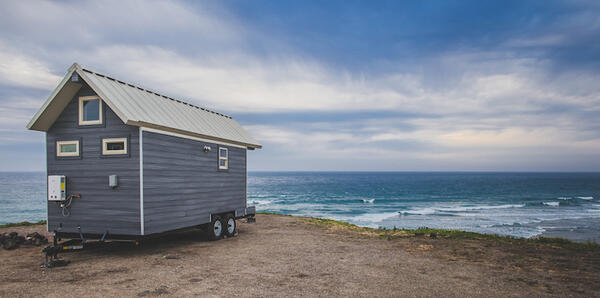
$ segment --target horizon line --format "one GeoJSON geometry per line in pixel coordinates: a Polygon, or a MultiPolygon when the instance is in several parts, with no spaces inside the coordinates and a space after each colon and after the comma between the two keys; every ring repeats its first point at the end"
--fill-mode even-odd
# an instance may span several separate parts
{"type": "MultiPolygon", "coordinates": [[[[551,170],[547,171],[541,170],[249,170],[246,172],[287,172],[289,173],[294,172],[317,173],[387,173],[456,173],[600,173],[600,170],[583,171],[561,170],[551,170]]],[[[44,173],[47,171],[37,171],[33,170],[29,171],[22,171],[0,170],[0,173],[44,173]]]]}

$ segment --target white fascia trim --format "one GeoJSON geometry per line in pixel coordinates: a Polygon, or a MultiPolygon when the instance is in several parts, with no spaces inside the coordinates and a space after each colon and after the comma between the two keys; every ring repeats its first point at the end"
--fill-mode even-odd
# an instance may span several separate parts
{"type": "Polygon", "coordinates": [[[76,63],[71,66],[71,67],[68,72],[63,78],[61,82],[58,85],[53,91],[33,117],[29,122],[26,127],[30,130],[33,126],[41,116],[42,114],[47,108],[60,91],[69,81],[72,75],[75,70],[75,67],[76,63]]]}
{"type": "Polygon", "coordinates": [[[139,129],[139,169],[140,179],[139,177],[140,183],[140,231],[141,235],[145,235],[144,226],[144,184],[143,177],[144,179],[143,166],[143,129],[141,126],[139,129]]]}
{"type": "Polygon", "coordinates": [[[235,144],[207,139],[195,137],[177,133],[169,132],[152,128],[142,127],[139,128],[141,129],[140,133],[141,135],[141,131],[145,131],[157,133],[167,135],[194,140],[204,142],[221,145],[245,149],[247,148],[246,146],[242,146],[235,144]]]}

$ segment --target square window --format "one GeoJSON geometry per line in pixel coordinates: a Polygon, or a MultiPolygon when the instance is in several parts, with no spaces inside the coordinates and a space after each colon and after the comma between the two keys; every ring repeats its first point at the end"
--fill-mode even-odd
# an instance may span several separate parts
{"type": "Polygon", "coordinates": [[[85,96],[79,98],[79,125],[93,125],[102,124],[102,117],[103,113],[102,106],[102,100],[97,96],[85,96]]]}
{"type": "Polygon", "coordinates": [[[56,155],[59,157],[66,157],[79,156],[79,141],[75,140],[76,141],[56,141],[57,147],[56,155]]]}
{"type": "Polygon", "coordinates": [[[127,144],[127,138],[109,138],[107,139],[103,139],[102,142],[102,154],[105,155],[121,155],[128,154],[127,149],[128,151],[127,144]]]}
{"type": "Polygon", "coordinates": [[[219,147],[219,164],[218,162],[219,168],[220,170],[224,170],[228,169],[228,149],[226,148],[219,147]]]}

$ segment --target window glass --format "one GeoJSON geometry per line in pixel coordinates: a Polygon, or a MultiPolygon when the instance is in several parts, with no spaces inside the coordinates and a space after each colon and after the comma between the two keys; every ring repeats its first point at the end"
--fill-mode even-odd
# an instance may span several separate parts
{"type": "Polygon", "coordinates": [[[125,146],[124,142],[123,141],[120,141],[116,142],[107,142],[106,144],[107,150],[124,150],[125,146]]]}
{"type": "Polygon", "coordinates": [[[226,167],[226,162],[228,162],[224,159],[220,159],[220,160],[219,162],[221,167],[226,167]]]}
{"type": "Polygon", "coordinates": [[[83,105],[83,121],[98,121],[100,118],[100,103],[99,99],[93,99],[91,100],[86,100],[82,101],[83,105]]]}
{"type": "Polygon", "coordinates": [[[227,158],[227,149],[223,148],[220,148],[220,157],[223,158],[227,158]]]}
{"type": "Polygon", "coordinates": [[[72,153],[77,152],[77,145],[75,144],[61,144],[59,145],[60,149],[60,152],[63,153],[72,153]]]}

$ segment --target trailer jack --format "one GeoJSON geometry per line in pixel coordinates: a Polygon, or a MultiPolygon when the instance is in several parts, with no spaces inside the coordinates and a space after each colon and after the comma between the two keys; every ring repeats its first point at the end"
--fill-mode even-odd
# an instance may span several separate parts
{"type": "Polygon", "coordinates": [[[45,260],[43,265],[41,265],[41,268],[48,268],[59,267],[68,265],[71,261],[61,259],[58,257],[58,253],[62,251],[62,247],[58,247],[53,245],[48,245],[42,250],[45,254],[45,260]]]}
{"type": "Polygon", "coordinates": [[[85,241],[82,239],[72,239],[59,244],[55,237],[52,245],[48,245],[42,250],[45,255],[45,260],[43,265],[40,266],[43,268],[50,268],[64,266],[68,265],[71,261],[60,259],[58,256],[59,253],[70,252],[84,249],[85,241]]]}

